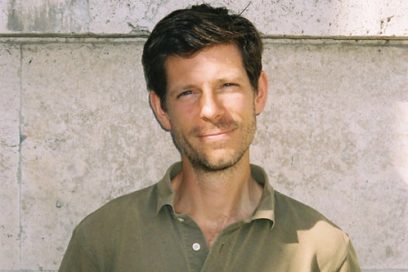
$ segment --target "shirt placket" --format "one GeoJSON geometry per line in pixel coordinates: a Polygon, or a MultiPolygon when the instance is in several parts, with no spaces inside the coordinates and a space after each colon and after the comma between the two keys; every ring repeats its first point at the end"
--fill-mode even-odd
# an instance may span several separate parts
{"type": "Polygon", "coordinates": [[[229,265],[230,261],[229,261],[232,249],[236,236],[239,232],[240,226],[241,228],[244,222],[238,222],[229,226],[222,231],[216,239],[214,243],[209,251],[208,255],[202,267],[201,272],[210,272],[215,271],[220,272],[225,271],[229,271],[229,265]]]}
{"type": "Polygon", "coordinates": [[[185,215],[176,215],[176,219],[178,222],[178,226],[180,231],[181,239],[185,253],[188,263],[189,271],[193,272],[197,272],[201,271],[201,269],[207,257],[209,250],[204,236],[202,232],[196,223],[189,217],[185,215]]]}

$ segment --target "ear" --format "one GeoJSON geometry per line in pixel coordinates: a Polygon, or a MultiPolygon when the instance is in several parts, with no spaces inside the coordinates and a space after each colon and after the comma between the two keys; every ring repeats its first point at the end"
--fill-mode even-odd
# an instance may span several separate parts
{"type": "Polygon", "coordinates": [[[149,94],[149,98],[150,106],[152,109],[156,118],[164,130],[169,131],[171,130],[171,126],[168,114],[162,107],[160,98],[159,97],[154,91],[150,91],[149,94]]]}
{"type": "Polygon", "coordinates": [[[257,93],[255,99],[255,107],[256,115],[259,115],[263,110],[265,106],[267,100],[268,90],[268,81],[266,73],[263,71],[262,71],[258,80],[258,88],[257,93]]]}

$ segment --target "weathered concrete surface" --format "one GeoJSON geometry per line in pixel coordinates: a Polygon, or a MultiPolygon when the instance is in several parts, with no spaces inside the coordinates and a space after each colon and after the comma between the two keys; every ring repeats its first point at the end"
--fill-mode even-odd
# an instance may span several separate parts
{"type": "Polygon", "coordinates": [[[165,169],[169,160],[176,160],[176,153],[171,147],[171,142],[169,138],[163,141],[163,135],[149,108],[140,65],[141,42],[129,44],[64,44],[30,45],[24,46],[23,69],[23,86],[24,102],[22,114],[24,118],[23,132],[26,137],[22,151],[23,188],[22,193],[22,225],[24,232],[22,243],[22,267],[27,269],[54,268],[58,266],[74,226],[87,214],[115,196],[143,187],[157,180],[163,174],[157,169],[165,169]]]}
{"type": "Polygon", "coordinates": [[[38,32],[53,33],[64,32],[68,33],[77,32],[88,32],[88,26],[90,21],[89,10],[89,5],[88,1],[54,0],[30,1],[10,0],[0,1],[1,20],[0,27],[0,32],[20,32],[27,33],[38,32]]]}
{"type": "Polygon", "coordinates": [[[13,267],[18,267],[19,261],[19,187],[18,181],[19,163],[19,120],[20,98],[20,79],[19,74],[20,54],[20,50],[19,46],[9,45],[0,43],[0,208],[1,212],[0,219],[0,270],[13,267]]]}
{"type": "Polygon", "coordinates": [[[354,243],[363,267],[380,269],[401,268],[408,269],[408,45],[378,45],[367,43],[331,43],[321,44],[275,41],[267,44],[266,64],[270,77],[270,98],[267,112],[261,117],[256,147],[253,153],[255,160],[267,166],[270,173],[275,176],[273,182],[277,188],[316,207],[349,233],[354,243]]]}
{"type": "MultiPolygon", "coordinates": [[[[3,44],[0,56],[1,84],[0,118],[1,138],[1,171],[0,190],[0,203],[4,210],[0,218],[1,225],[7,224],[9,232],[16,238],[19,232],[18,204],[21,206],[21,252],[16,239],[0,237],[7,250],[0,249],[0,271],[32,271],[53,270],[57,268],[74,227],[84,216],[115,196],[141,188],[156,181],[167,167],[178,157],[169,137],[159,128],[148,106],[140,58],[143,40],[54,39],[34,41],[25,39],[13,41],[22,44],[21,68],[18,46],[3,44]],[[19,91],[20,79],[22,88],[21,131],[23,141],[21,147],[21,202],[18,201],[18,188],[19,91]]],[[[408,209],[408,46],[406,42],[333,42],[321,40],[308,40],[290,41],[282,40],[266,40],[264,64],[269,75],[270,95],[266,111],[259,117],[258,132],[252,152],[254,162],[263,165],[270,174],[273,185],[279,190],[306,202],[321,211],[350,234],[365,271],[408,271],[408,209]]]]}
{"type": "MultiPolygon", "coordinates": [[[[408,36],[408,2],[403,0],[367,0],[363,1],[343,0],[318,1],[298,0],[249,1],[243,0],[236,1],[226,0],[211,0],[206,2],[219,6],[226,6],[238,13],[244,10],[244,15],[253,21],[264,34],[273,35],[320,35],[327,36],[334,35],[381,36],[385,35],[408,36]]],[[[70,0],[2,0],[0,4],[0,33],[29,33],[33,32],[48,33],[84,33],[88,32],[101,33],[127,33],[144,29],[151,30],[157,21],[170,11],[196,3],[200,3],[203,1],[181,0],[141,1],[120,1],[110,0],[94,1],[82,0],[78,1],[70,0]]]]}

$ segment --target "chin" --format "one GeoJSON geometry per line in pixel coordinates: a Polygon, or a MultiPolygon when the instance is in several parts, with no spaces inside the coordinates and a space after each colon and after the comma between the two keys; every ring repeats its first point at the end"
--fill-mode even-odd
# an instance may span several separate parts
{"type": "Polygon", "coordinates": [[[216,163],[218,164],[212,163],[214,164],[207,163],[203,164],[203,162],[200,166],[200,168],[210,172],[223,171],[232,167],[236,164],[234,163],[227,162],[225,163],[216,163]]]}
{"type": "Polygon", "coordinates": [[[235,166],[242,158],[244,154],[244,153],[240,154],[236,154],[232,155],[223,153],[225,154],[221,154],[215,158],[214,157],[210,158],[206,157],[206,158],[201,157],[195,158],[190,158],[190,162],[192,163],[193,167],[201,169],[208,172],[221,171],[226,170],[235,166]]]}

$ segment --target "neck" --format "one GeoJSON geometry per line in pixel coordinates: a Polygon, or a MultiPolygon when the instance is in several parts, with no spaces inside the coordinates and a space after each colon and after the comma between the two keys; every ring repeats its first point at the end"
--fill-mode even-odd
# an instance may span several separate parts
{"type": "Polygon", "coordinates": [[[174,204],[176,212],[180,213],[187,214],[199,225],[207,239],[209,245],[211,245],[217,234],[228,225],[241,220],[249,218],[253,213],[260,199],[262,192],[261,186],[256,183],[251,176],[251,171],[249,161],[249,154],[245,154],[238,163],[227,169],[220,171],[205,171],[193,168],[191,164],[187,159],[183,158],[183,168],[179,175],[174,178],[172,185],[176,195],[174,204]]]}

